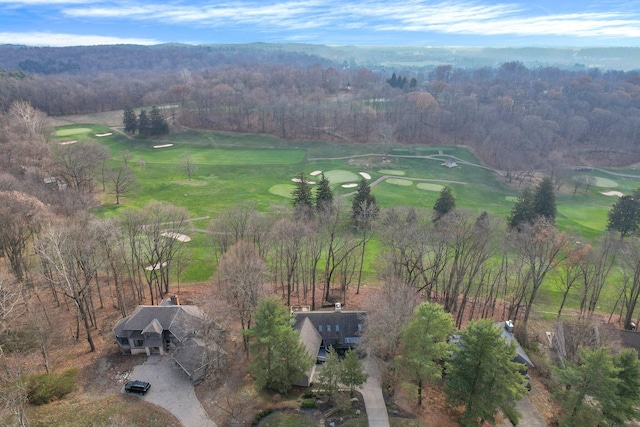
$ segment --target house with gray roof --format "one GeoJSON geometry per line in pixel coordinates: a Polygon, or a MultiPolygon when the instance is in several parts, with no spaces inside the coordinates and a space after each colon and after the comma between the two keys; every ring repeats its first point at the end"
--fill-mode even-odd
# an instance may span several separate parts
{"type": "Polygon", "coordinates": [[[208,348],[204,341],[204,332],[206,325],[205,315],[197,306],[189,305],[178,305],[177,298],[163,300],[162,305],[139,305],[132,314],[120,320],[113,329],[120,351],[124,354],[158,354],[162,355],[170,353],[175,362],[180,366],[193,382],[201,381],[211,360],[221,362],[227,354],[213,343],[213,348],[208,348]],[[210,357],[212,351],[216,353],[214,358],[210,357]]]}

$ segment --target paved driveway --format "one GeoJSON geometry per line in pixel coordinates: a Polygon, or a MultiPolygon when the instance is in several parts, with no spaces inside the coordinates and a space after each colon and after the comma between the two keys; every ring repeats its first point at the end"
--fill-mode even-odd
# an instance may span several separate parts
{"type": "Polygon", "coordinates": [[[375,367],[374,363],[368,359],[364,359],[364,364],[366,371],[369,375],[367,381],[360,390],[363,396],[368,420],[369,427],[389,427],[389,421],[388,414],[381,387],[378,377],[378,371],[375,367]]]}
{"type": "Polygon", "coordinates": [[[151,388],[142,399],[161,407],[173,414],[185,427],[217,427],[215,423],[210,420],[196,396],[191,382],[170,357],[161,357],[157,355],[148,356],[147,362],[134,367],[130,375],[130,380],[140,380],[150,382],[151,388]]]}

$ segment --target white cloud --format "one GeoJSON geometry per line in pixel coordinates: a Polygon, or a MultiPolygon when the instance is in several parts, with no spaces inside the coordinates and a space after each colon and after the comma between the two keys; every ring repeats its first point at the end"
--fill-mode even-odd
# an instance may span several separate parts
{"type": "Polygon", "coordinates": [[[27,32],[23,33],[15,32],[0,32],[0,44],[17,44],[33,46],[48,46],[52,47],[73,46],[85,46],[115,44],[127,44],[150,45],[162,43],[158,40],[134,38],[123,38],[93,35],[83,35],[55,33],[37,32],[27,32]]]}

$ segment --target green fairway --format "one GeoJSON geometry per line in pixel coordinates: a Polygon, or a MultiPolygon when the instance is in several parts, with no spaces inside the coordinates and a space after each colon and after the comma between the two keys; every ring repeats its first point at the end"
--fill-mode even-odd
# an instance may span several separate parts
{"type": "Polygon", "coordinates": [[[56,131],[56,135],[60,137],[64,137],[74,135],[83,134],[87,134],[91,132],[92,130],[91,128],[81,127],[73,127],[69,128],[66,128],[60,129],[56,131]]]}
{"type": "MultiPolygon", "coordinates": [[[[478,163],[471,152],[462,147],[428,147],[424,146],[396,147],[401,156],[366,155],[376,151],[375,147],[359,144],[339,144],[317,141],[289,141],[266,135],[252,135],[191,131],[170,135],[161,140],[150,140],[113,133],[108,127],[84,124],[57,128],[57,136],[72,136],[80,141],[94,140],[110,148],[112,155],[111,167],[121,167],[122,153],[126,149],[132,158],[129,162],[140,184],[138,192],[123,197],[120,205],[114,205],[114,196],[108,193],[102,195],[103,204],[97,211],[103,216],[114,216],[124,209],[142,207],[153,200],[165,201],[186,208],[192,217],[214,217],[240,203],[250,201],[261,211],[281,210],[283,205],[290,205],[291,193],[296,186],[291,179],[302,173],[317,182],[321,170],[329,180],[336,197],[351,195],[355,188],[343,188],[343,185],[354,184],[362,180],[361,171],[371,175],[371,183],[385,175],[394,176],[372,186],[371,190],[382,209],[403,204],[431,210],[444,185],[450,187],[456,200],[456,206],[475,212],[486,211],[495,216],[507,217],[522,190],[509,187],[488,169],[462,164],[454,168],[443,167],[440,153],[474,163],[478,163]],[[189,180],[183,162],[187,153],[197,167],[189,180]],[[161,150],[152,147],[166,144],[174,144],[161,150]]],[[[558,225],[588,237],[599,236],[606,228],[607,213],[617,198],[601,195],[607,187],[628,194],[640,186],[640,179],[618,176],[602,177],[603,171],[582,173],[594,177],[592,186],[574,188],[571,182],[557,193],[558,225]]],[[[206,268],[189,265],[184,274],[184,280],[200,281],[209,279],[214,269],[207,259],[205,238],[196,232],[193,241],[188,243],[192,257],[203,260],[206,268]]],[[[368,263],[364,275],[374,277],[375,263],[368,263]]],[[[206,229],[207,220],[195,228],[206,229]]]]}

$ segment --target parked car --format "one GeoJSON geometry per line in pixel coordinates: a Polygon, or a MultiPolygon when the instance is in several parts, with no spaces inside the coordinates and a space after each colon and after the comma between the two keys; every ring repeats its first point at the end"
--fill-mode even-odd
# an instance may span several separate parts
{"type": "Polygon", "coordinates": [[[134,380],[135,381],[130,381],[125,384],[125,391],[129,393],[136,393],[142,395],[143,395],[148,391],[150,387],[150,383],[144,381],[134,380]]]}

